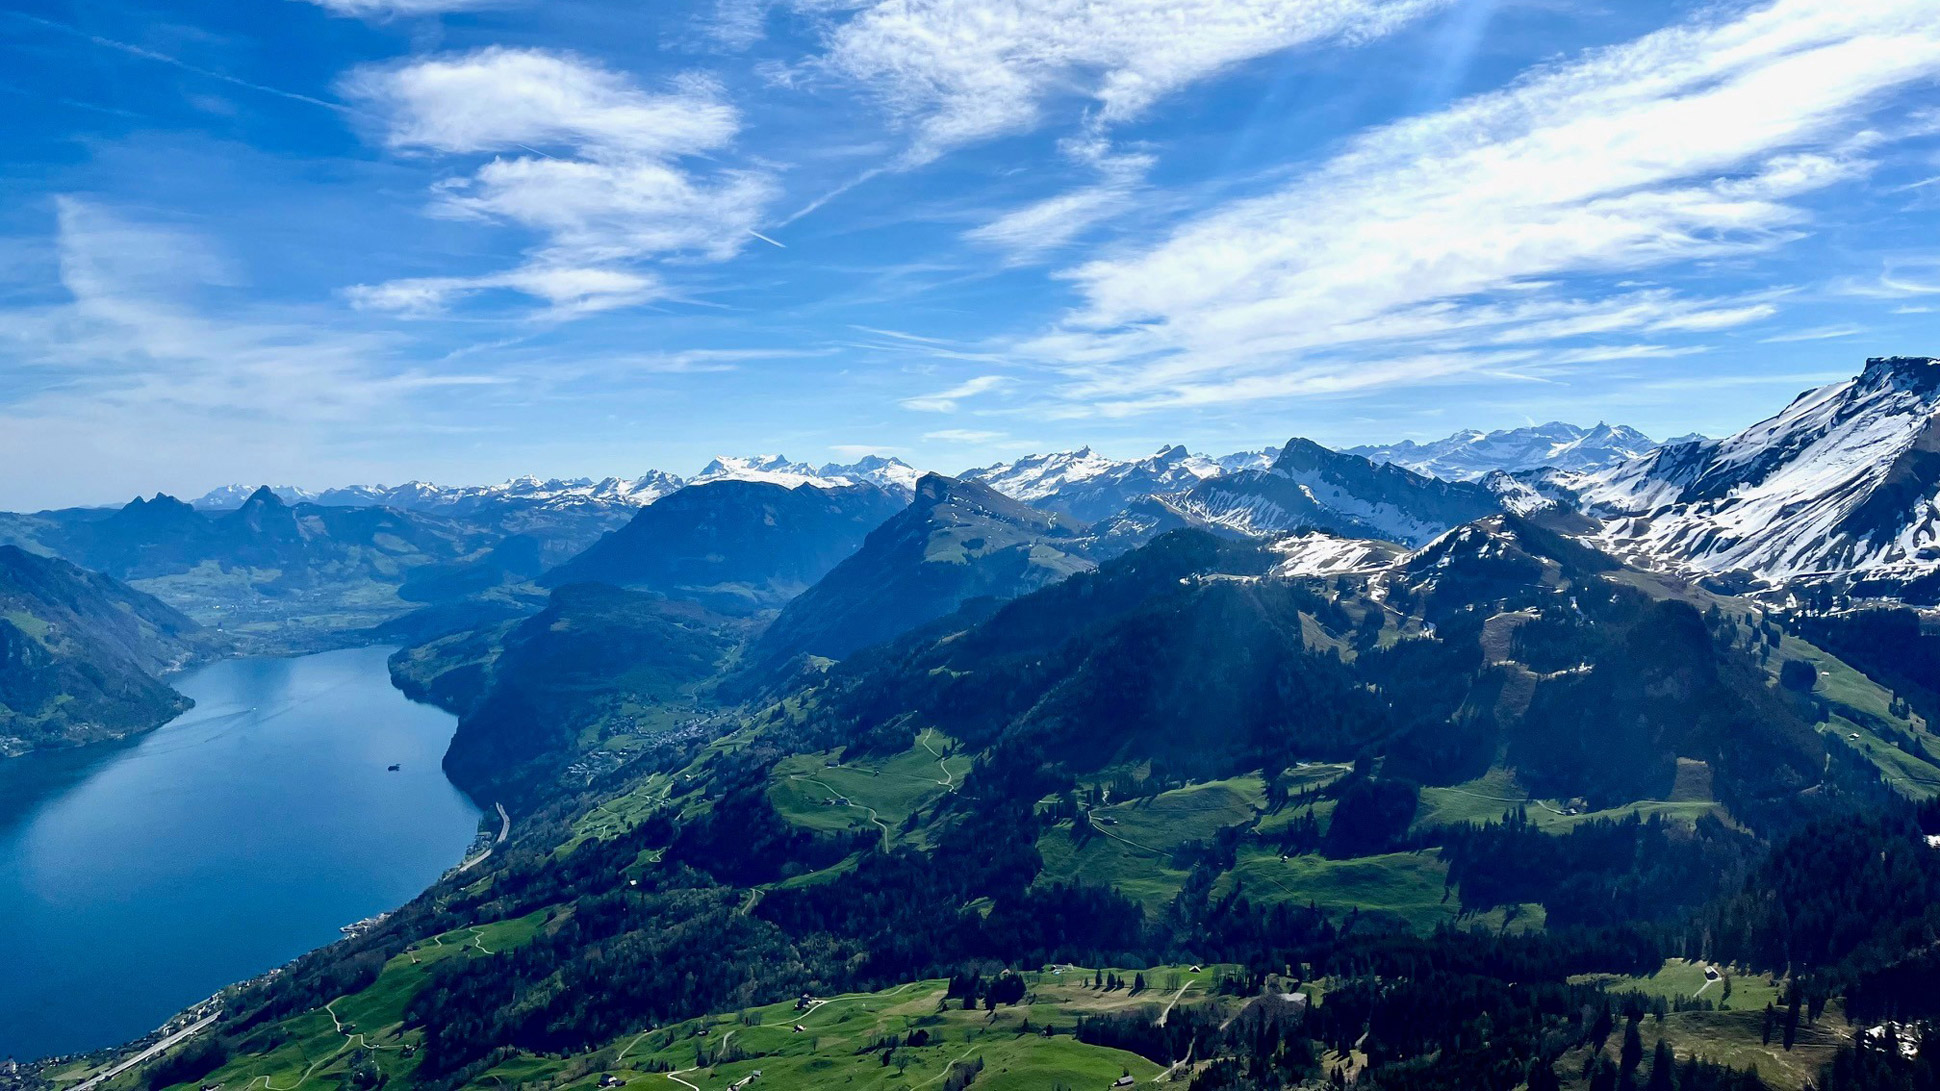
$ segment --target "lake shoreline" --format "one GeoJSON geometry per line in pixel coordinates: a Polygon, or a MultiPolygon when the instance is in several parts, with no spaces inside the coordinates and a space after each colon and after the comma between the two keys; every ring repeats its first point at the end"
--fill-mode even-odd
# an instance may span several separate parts
{"type": "Polygon", "coordinates": [[[386,644],[293,656],[220,659],[181,676],[197,707],[138,737],[35,754],[0,764],[0,782],[12,775],[14,804],[0,816],[0,956],[22,967],[0,990],[0,1056],[117,1056],[210,1001],[341,939],[344,925],[408,904],[470,856],[487,815],[443,776],[442,759],[457,721],[447,712],[411,699],[391,683],[386,644]]]}

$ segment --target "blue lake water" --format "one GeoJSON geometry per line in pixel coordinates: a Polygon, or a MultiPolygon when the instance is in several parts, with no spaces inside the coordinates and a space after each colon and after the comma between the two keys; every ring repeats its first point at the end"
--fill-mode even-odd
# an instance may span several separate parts
{"type": "Polygon", "coordinates": [[[94,1048],[141,1035],[194,1001],[340,938],[340,926],[403,904],[460,859],[478,827],[479,811],[444,778],[439,764],[455,725],[449,714],[407,700],[388,683],[385,648],[363,648],[290,659],[242,659],[214,664],[172,681],[197,707],[159,730],[128,743],[0,761],[0,1056],[27,1058],[94,1048]]]}

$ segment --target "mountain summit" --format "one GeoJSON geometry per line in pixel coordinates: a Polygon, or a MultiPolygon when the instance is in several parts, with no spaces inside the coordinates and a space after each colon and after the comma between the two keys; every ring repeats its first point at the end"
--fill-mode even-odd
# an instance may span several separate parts
{"type": "Polygon", "coordinates": [[[1672,444],[1597,473],[1555,476],[1602,525],[1600,536],[1612,549],[1644,563],[1713,575],[1736,573],[1764,583],[1902,595],[1921,602],[1940,602],[1940,360],[1928,357],[1869,358],[1860,376],[1805,392],[1779,413],[1730,437],[1672,444]]]}
{"type": "Polygon", "coordinates": [[[607,534],[578,556],[546,574],[541,582],[554,587],[579,582],[602,582],[654,590],[679,597],[697,598],[725,609],[747,609],[778,604],[808,588],[856,550],[868,533],[903,506],[901,500],[876,487],[853,485],[825,488],[805,484],[793,487],[766,480],[721,479],[688,486],[641,510],[624,526],[607,534]]]}
{"type": "Polygon", "coordinates": [[[949,613],[975,597],[1012,598],[1092,567],[1078,546],[1078,524],[1007,497],[982,482],[929,474],[917,481],[912,504],[870,533],[859,550],[786,607],[758,643],[752,657],[759,663],[775,664],[801,652],[838,659],[949,613]]]}
{"type": "Polygon", "coordinates": [[[1311,529],[1355,538],[1375,538],[1418,546],[1453,527],[1500,510],[1494,495],[1478,484],[1437,480],[1394,465],[1376,463],[1366,457],[1334,451],[1304,438],[1294,438],[1285,445],[1269,470],[1244,470],[1212,477],[1167,504],[1180,514],[1183,524],[1219,528],[1250,535],[1271,535],[1311,529]]]}

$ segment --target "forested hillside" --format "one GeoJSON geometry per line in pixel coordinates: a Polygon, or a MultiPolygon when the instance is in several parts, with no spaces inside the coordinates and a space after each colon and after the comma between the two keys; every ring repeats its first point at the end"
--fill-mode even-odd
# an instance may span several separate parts
{"type": "Polygon", "coordinates": [[[1861,1030],[1935,1018],[1925,940],[1940,913],[1940,807],[1923,691],[1893,680],[1922,661],[1882,652],[1864,629],[1793,631],[1754,605],[1628,567],[1530,520],[1495,515],[1420,548],[1327,576],[1279,576],[1287,555],[1269,546],[1185,530],[1008,602],[983,598],[744,705],[725,705],[721,686],[756,625],[647,592],[563,585],[543,614],[440,638],[394,660],[399,683],[462,714],[449,767],[478,799],[512,806],[515,836],[372,930],[228,995],[221,1022],[191,1051],[114,1084],[573,1086],[791,1080],[790,1087],[1103,1086],[1125,1074],[1212,1089],[1352,1083],[1385,1088],[1696,1088],[1918,1086],[1918,1067],[1861,1030]]]}
{"type": "Polygon", "coordinates": [[[157,727],[190,706],[189,700],[169,687],[163,677],[218,649],[221,640],[161,602],[116,581],[56,559],[36,556],[13,546],[0,546],[0,759],[43,748],[72,746],[124,737],[157,727]]]}

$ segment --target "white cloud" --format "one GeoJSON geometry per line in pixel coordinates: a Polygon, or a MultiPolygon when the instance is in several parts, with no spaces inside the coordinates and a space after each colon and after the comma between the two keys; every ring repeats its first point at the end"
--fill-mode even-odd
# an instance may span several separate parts
{"type": "Polygon", "coordinates": [[[1007,434],[1003,432],[959,429],[946,429],[924,433],[922,438],[927,441],[955,443],[983,443],[1007,438],[1007,434]]]}
{"type": "MultiPolygon", "coordinates": [[[[1100,148],[1077,154],[1099,170],[1102,180],[1013,210],[964,233],[967,240],[1006,251],[1012,264],[1025,262],[1070,244],[1093,226],[1132,207],[1136,191],[1154,162],[1150,155],[1112,155],[1100,148]]],[[[1096,147],[1087,141],[1085,148],[1096,147]]]]}
{"type": "Polygon", "coordinates": [[[907,409],[926,412],[953,413],[958,409],[960,400],[996,390],[1008,381],[1002,376],[986,375],[970,379],[953,387],[931,394],[903,399],[900,404],[907,409]]]}
{"type": "MultiPolygon", "coordinates": [[[[1048,100],[1063,93],[1086,97],[1096,123],[1109,124],[1136,118],[1162,97],[1235,64],[1302,44],[1331,40],[1354,42],[1378,37],[1448,2],[1444,0],[880,0],[864,4],[830,30],[824,66],[873,87],[890,110],[915,130],[909,162],[922,162],[952,147],[1033,127],[1048,100]]],[[[845,0],[793,0],[797,9],[831,14],[859,7],[845,0]]]]}
{"type": "Polygon", "coordinates": [[[1066,396],[1108,412],[1409,382],[1519,363],[1468,348],[1584,333],[1717,328],[1768,316],[1770,302],[1688,301],[1660,292],[1573,300],[1555,279],[1627,272],[1773,247],[1804,231],[1809,218],[1793,199],[1867,172],[1867,152],[1891,137],[1866,126],[1890,93],[1940,73],[1940,27],[1927,0],[1783,0],[1712,21],[1681,25],[1534,72],[1505,89],[1366,133],[1333,158],[1273,194],[1226,205],[1190,222],[1154,247],[1084,264],[1070,274],[1086,302],[1027,348],[1071,370],[1066,396]],[[1357,362],[1378,352],[1383,364],[1357,362]]]}
{"type": "Polygon", "coordinates": [[[434,187],[431,210],[435,216],[517,224],[543,237],[522,268],[486,275],[418,278],[353,288],[350,295],[359,304],[421,314],[485,289],[511,289],[547,301],[553,315],[584,313],[665,297],[657,277],[630,267],[645,259],[678,256],[716,261],[730,259],[747,244],[776,188],[770,176],[758,171],[693,167],[691,159],[727,148],[739,131],[739,116],[715,83],[683,78],[662,94],[643,91],[627,77],[570,54],[493,47],[469,54],[357,70],[344,80],[344,93],[380,119],[383,142],[401,152],[494,157],[434,187]]]}
{"type": "Polygon", "coordinates": [[[545,253],[551,260],[574,262],[623,260],[641,256],[685,252],[724,261],[745,246],[774,188],[764,175],[726,171],[708,185],[676,166],[653,160],[606,162],[521,157],[492,160],[462,184],[442,188],[433,207],[438,214],[507,220],[545,232],[550,240],[545,253]]]}
{"type": "Polygon", "coordinates": [[[550,316],[568,317],[639,304],[667,295],[658,278],[617,269],[588,267],[528,266],[506,272],[468,277],[432,277],[399,279],[376,285],[354,285],[344,293],[355,307],[422,316],[441,312],[454,300],[494,289],[512,290],[547,301],[550,316]]]}
{"type": "Polygon", "coordinates": [[[716,149],[730,142],[740,126],[736,110],[721,100],[718,86],[693,78],[660,95],[642,91],[627,77],[568,53],[494,47],[460,55],[356,69],[343,80],[343,91],[385,120],[384,141],[393,148],[451,153],[481,153],[550,146],[605,156],[632,154],[667,157],[716,149]]]}
{"type": "Polygon", "coordinates": [[[426,15],[478,9],[502,5],[506,0],[309,0],[334,14],[367,19],[379,19],[403,16],[426,15]]]}

